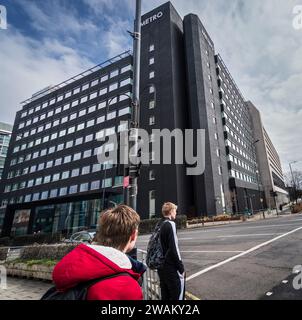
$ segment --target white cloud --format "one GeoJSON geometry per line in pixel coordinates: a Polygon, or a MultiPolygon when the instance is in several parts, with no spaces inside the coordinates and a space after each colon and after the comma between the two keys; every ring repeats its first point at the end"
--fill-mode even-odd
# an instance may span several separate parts
{"type": "MultiPolygon", "coordinates": [[[[302,160],[301,150],[302,144],[301,140],[302,132],[302,58],[302,30],[298,31],[293,28],[292,23],[294,17],[293,12],[293,7],[302,2],[298,0],[279,1],[275,0],[252,0],[248,1],[236,0],[229,1],[221,0],[210,1],[180,0],[173,0],[173,5],[182,17],[190,13],[194,13],[198,15],[215,43],[216,51],[220,53],[240,89],[247,100],[251,100],[261,111],[264,124],[283,162],[284,171],[288,171],[288,162],[294,160],[302,160]]],[[[151,0],[145,6],[146,11],[167,1],[151,0]]],[[[302,161],[296,167],[302,169],[302,161]]]]}
{"type": "Polygon", "coordinates": [[[0,67],[1,72],[0,83],[1,98],[0,103],[1,117],[1,121],[12,123],[16,113],[20,108],[20,102],[30,97],[34,93],[51,84],[53,85],[65,80],[69,77],[73,76],[92,66],[94,64],[80,55],[74,50],[61,44],[57,41],[48,39],[42,42],[30,39],[17,32],[8,30],[1,34],[0,67]]]}

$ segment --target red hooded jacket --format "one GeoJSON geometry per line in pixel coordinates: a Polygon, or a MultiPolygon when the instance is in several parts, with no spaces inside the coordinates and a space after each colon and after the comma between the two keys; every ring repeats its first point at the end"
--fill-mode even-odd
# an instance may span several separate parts
{"type": "Polygon", "coordinates": [[[87,300],[143,300],[142,290],[137,281],[141,275],[132,270],[132,265],[127,255],[118,250],[109,247],[81,244],[64,257],[55,267],[53,273],[53,280],[56,286],[59,291],[64,291],[69,289],[80,283],[98,278],[109,276],[123,272],[132,276],[123,275],[100,281],[88,289],[87,300]]]}

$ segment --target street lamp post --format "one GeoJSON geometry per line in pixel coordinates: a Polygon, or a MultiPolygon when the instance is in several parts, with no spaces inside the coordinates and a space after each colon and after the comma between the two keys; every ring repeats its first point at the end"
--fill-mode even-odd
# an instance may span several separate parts
{"type": "MultiPolygon", "coordinates": [[[[134,25],[133,42],[133,90],[131,132],[130,130],[131,142],[132,142],[130,147],[133,152],[132,156],[136,157],[138,154],[138,144],[137,146],[138,139],[139,117],[139,108],[140,86],[140,71],[141,49],[141,0],[136,0],[136,16],[134,25]]],[[[131,162],[129,169],[129,204],[135,211],[137,208],[137,190],[138,170],[138,166],[131,162]]]]}

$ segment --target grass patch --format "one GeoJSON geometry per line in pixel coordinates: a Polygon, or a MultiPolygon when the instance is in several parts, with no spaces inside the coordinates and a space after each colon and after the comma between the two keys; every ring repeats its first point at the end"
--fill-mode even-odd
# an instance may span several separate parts
{"type": "Polygon", "coordinates": [[[14,264],[21,263],[25,264],[30,267],[30,266],[37,265],[41,265],[49,267],[55,266],[58,262],[59,261],[47,259],[37,259],[27,260],[17,259],[12,261],[9,263],[14,264]]]}

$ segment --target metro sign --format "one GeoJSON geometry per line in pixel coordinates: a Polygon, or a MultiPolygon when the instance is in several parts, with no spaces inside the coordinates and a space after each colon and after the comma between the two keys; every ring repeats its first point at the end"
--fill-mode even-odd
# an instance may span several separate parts
{"type": "Polygon", "coordinates": [[[146,19],[142,22],[142,26],[148,25],[148,24],[153,22],[159,19],[163,16],[163,12],[159,11],[161,12],[159,12],[156,14],[146,19]]]}

